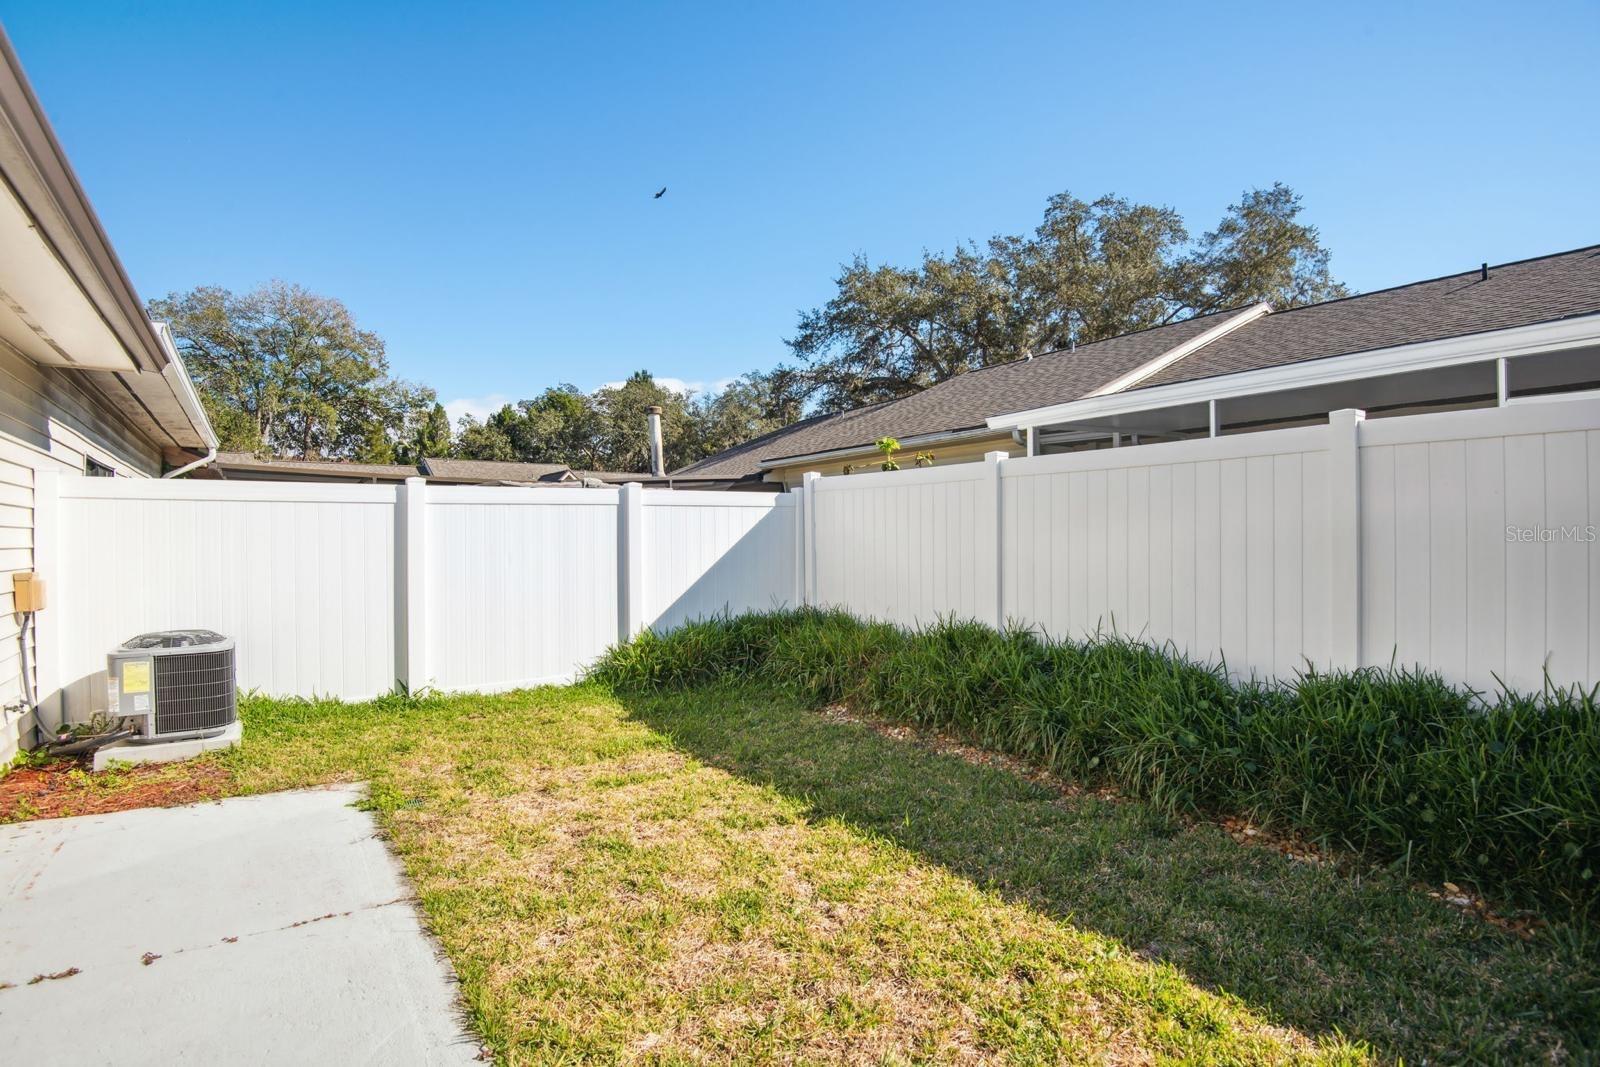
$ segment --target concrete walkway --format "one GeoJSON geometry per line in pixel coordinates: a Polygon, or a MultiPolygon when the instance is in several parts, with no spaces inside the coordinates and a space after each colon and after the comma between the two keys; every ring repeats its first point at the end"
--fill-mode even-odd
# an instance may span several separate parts
{"type": "Polygon", "coordinates": [[[0,1059],[11,1063],[152,1064],[470,1064],[479,1049],[455,1014],[455,978],[422,928],[398,865],[378,838],[373,817],[352,807],[358,786],[267,795],[184,807],[30,822],[0,828],[0,1059]]]}

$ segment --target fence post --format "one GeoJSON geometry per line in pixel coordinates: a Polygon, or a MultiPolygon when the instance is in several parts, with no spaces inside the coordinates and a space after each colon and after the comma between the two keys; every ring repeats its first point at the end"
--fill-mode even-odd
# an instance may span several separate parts
{"type": "Polygon", "coordinates": [[[400,573],[402,577],[402,591],[396,598],[396,627],[400,637],[402,660],[399,679],[406,691],[413,694],[421,692],[429,684],[427,623],[427,484],[425,478],[406,478],[400,490],[401,508],[399,536],[400,573]]]}
{"type": "Polygon", "coordinates": [[[980,511],[977,543],[980,547],[980,558],[976,561],[979,568],[977,588],[987,594],[987,602],[994,614],[990,622],[998,630],[1003,630],[1006,623],[1006,607],[1004,600],[1001,563],[1003,528],[1001,513],[1002,502],[1001,465],[1008,458],[1005,451],[993,451],[984,454],[983,490],[980,494],[980,511]]]}
{"type": "Polygon", "coordinates": [[[34,477],[33,503],[34,515],[33,546],[33,569],[45,583],[46,607],[34,615],[32,660],[34,668],[34,685],[40,713],[58,725],[64,725],[67,711],[60,678],[61,645],[58,625],[59,607],[52,609],[51,603],[59,604],[61,596],[59,551],[61,539],[59,473],[53,470],[36,470],[34,477]]]}
{"type": "Polygon", "coordinates": [[[816,606],[819,598],[818,555],[818,545],[816,533],[818,484],[822,476],[819,472],[811,471],[803,474],[802,481],[804,510],[802,532],[803,536],[802,551],[805,574],[803,598],[806,606],[816,606]]]}
{"type": "Polygon", "coordinates": [[[641,483],[629,482],[622,485],[618,501],[619,529],[618,533],[619,641],[627,642],[643,630],[644,624],[643,487],[641,483]]]}
{"type": "Polygon", "coordinates": [[[1355,669],[1361,664],[1361,497],[1359,435],[1365,412],[1357,409],[1340,409],[1329,414],[1328,480],[1329,508],[1331,663],[1334,668],[1355,669]]]}
{"type": "Polygon", "coordinates": [[[788,491],[793,502],[794,540],[793,575],[794,581],[789,607],[796,608],[803,606],[806,601],[805,568],[806,520],[807,504],[804,486],[795,486],[788,491]]]}

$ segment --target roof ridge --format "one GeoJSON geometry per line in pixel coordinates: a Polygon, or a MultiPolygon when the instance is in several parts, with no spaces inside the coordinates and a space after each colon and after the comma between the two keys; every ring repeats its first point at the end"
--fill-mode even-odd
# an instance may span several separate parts
{"type": "MultiPolygon", "coordinates": [[[[1256,305],[1252,304],[1240,304],[1116,334],[1079,345],[1074,348],[1058,348],[1035,354],[973,368],[960,372],[924,388],[920,393],[967,375],[1063,355],[1070,355],[1109,342],[1191,323],[1207,318],[1240,312],[1256,305]]],[[[913,393],[897,400],[920,394],[913,393]]]]}

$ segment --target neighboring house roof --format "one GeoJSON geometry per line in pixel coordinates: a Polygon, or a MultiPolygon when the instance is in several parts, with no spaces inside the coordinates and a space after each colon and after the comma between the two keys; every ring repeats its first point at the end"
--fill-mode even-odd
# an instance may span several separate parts
{"type": "Polygon", "coordinates": [[[400,464],[376,464],[337,459],[306,459],[257,455],[249,452],[219,452],[214,462],[192,476],[205,479],[327,481],[332,482],[400,482],[410,478],[423,477],[442,484],[488,485],[525,485],[574,488],[598,482],[613,486],[636,481],[648,487],[723,488],[729,480],[668,477],[658,478],[640,473],[570,469],[567,465],[452,459],[428,457],[416,467],[400,464]]]}
{"type": "Polygon", "coordinates": [[[930,435],[947,435],[965,430],[983,430],[988,416],[1050,402],[1047,398],[1078,398],[1160,356],[1166,351],[1250,309],[1235,309],[1082,345],[1071,351],[1061,351],[965,372],[910,396],[832,415],[814,417],[682,468],[676,475],[732,477],[754,475],[766,461],[871,446],[874,440],[887,435],[905,440],[930,435]]]}
{"type": "Polygon", "coordinates": [[[0,260],[0,285],[8,298],[0,309],[0,337],[36,363],[61,368],[104,398],[123,420],[165,450],[195,452],[215,446],[215,437],[173,346],[147,315],[48,122],[5,35],[0,31],[0,210],[0,239],[7,253],[0,260]]]}
{"type": "Polygon", "coordinates": [[[198,477],[290,478],[295,479],[396,482],[419,476],[418,468],[400,464],[374,464],[332,459],[307,459],[261,456],[246,452],[219,452],[212,464],[194,473],[198,477]]]}
{"type": "Polygon", "coordinates": [[[1488,267],[1486,279],[1481,269],[1274,313],[1211,344],[1137,385],[1141,388],[1402,345],[1557,320],[1600,311],[1600,247],[1596,246],[1488,267]]]}
{"type": "Polygon", "coordinates": [[[562,482],[574,477],[572,470],[566,464],[552,464],[456,459],[425,457],[420,466],[424,476],[441,480],[468,483],[507,483],[562,482]]]}
{"type": "Polygon", "coordinates": [[[886,434],[909,444],[978,431],[989,417],[1077,401],[1238,317],[1237,329],[1217,331],[1206,344],[1119,388],[1127,391],[1284,364],[1544,322],[1600,312],[1600,245],[1489,267],[1486,281],[1477,270],[1262,316],[1254,307],[1203,316],[1021,361],[966,372],[913,395],[837,414],[812,417],[682,468],[676,475],[751,477],[766,468],[824,453],[863,450],[886,434]]]}
{"type": "Polygon", "coordinates": [[[639,482],[647,486],[680,487],[710,487],[714,483],[727,483],[727,478],[683,478],[676,475],[656,477],[647,473],[575,469],[562,464],[548,464],[425,457],[420,466],[421,473],[432,480],[470,484],[532,484],[579,487],[589,480],[618,485],[629,482],[639,482]]]}
{"type": "Polygon", "coordinates": [[[623,472],[600,470],[585,470],[573,469],[571,472],[574,477],[581,479],[591,479],[613,484],[619,484],[636,481],[644,482],[663,481],[646,472],[623,472]]]}

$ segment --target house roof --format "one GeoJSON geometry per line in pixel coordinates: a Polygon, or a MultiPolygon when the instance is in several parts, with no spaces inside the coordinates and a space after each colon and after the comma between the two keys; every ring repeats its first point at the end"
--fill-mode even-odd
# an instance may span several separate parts
{"type": "MultiPolygon", "coordinates": [[[[1487,280],[1476,270],[1257,317],[1128,387],[1128,391],[1248,370],[1562,319],[1600,311],[1600,245],[1489,267],[1487,280]]],[[[841,413],[810,418],[682,468],[680,475],[733,477],[752,476],[781,460],[866,447],[878,437],[933,438],[983,427],[989,417],[1075,401],[1250,309],[1236,309],[1108,339],[1065,352],[969,371],[910,396],[841,413]]]]}
{"type": "Polygon", "coordinates": [[[680,478],[676,475],[657,478],[649,473],[576,469],[563,464],[548,464],[505,461],[472,460],[425,457],[420,467],[421,473],[435,480],[482,484],[532,484],[581,486],[585,480],[596,480],[610,484],[640,482],[650,486],[670,486],[673,482],[727,481],[719,478],[680,478]]]}
{"type": "Polygon", "coordinates": [[[1486,280],[1479,269],[1275,313],[1221,338],[1137,385],[1142,388],[1322,358],[1563,319],[1600,311],[1600,244],[1543,257],[1489,266],[1486,280]]]}
{"type": "Polygon", "coordinates": [[[563,481],[574,474],[566,464],[554,464],[424,457],[421,466],[422,473],[429,477],[443,480],[476,483],[518,482],[522,483],[563,481]]]}
{"type": "Polygon", "coordinates": [[[734,477],[756,474],[764,461],[869,446],[877,439],[889,434],[903,439],[983,428],[989,416],[1067,398],[1077,399],[1243,311],[1238,309],[1123,335],[1061,351],[965,372],[909,396],[837,414],[813,417],[680,469],[675,475],[734,477]]]}
{"type": "Polygon", "coordinates": [[[579,487],[592,480],[614,485],[638,481],[649,487],[703,488],[728,479],[657,477],[641,473],[574,469],[562,464],[542,464],[502,461],[469,460],[428,457],[419,466],[365,463],[336,459],[305,459],[256,455],[248,452],[219,452],[214,462],[191,476],[204,479],[267,479],[333,481],[398,482],[421,476],[442,483],[494,485],[531,485],[555,487],[579,487]]]}
{"type": "Polygon", "coordinates": [[[40,365],[55,366],[102,397],[123,420],[172,457],[213,447],[217,441],[169,336],[151,322],[29,84],[7,36],[0,30],[0,212],[6,255],[0,258],[0,284],[8,296],[0,310],[0,332],[11,346],[40,365]]]}
{"type": "Polygon", "coordinates": [[[219,452],[211,465],[195,473],[201,477],[209,476],[207,471],[225,479],[230,473],[249,475],[351,479],[356,480],[400,481],[419,475],[417,468],[399,464],[374,464],[332,459],[315,460],[255,455],[248,452],[219,452]]]}

